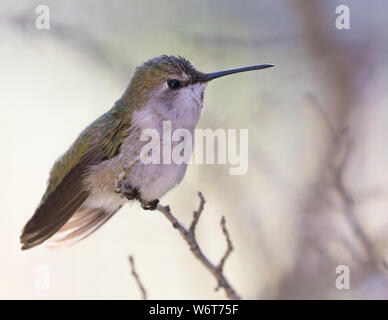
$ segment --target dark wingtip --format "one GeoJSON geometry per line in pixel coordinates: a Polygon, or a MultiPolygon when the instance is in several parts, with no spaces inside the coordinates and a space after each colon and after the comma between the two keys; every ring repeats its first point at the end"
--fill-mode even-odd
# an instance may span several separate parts
{"type": "Polygon", "coordinates": [[[27,235],[23,232],[21,236],[20,237],[21,249],[22,251],[32,248],[34,245],[30,242],[26,238],[27,235]]]}
{"type": "Polygon", "coordinates": [[[34,241],[29,241],[29,238],[31,238],[31,236],[29,236],[29,234],[23,231],[22,235],[20,236],[21,250],[23,251],[34,247],[39,244],[40,244],[40,242],[34,241]]]}

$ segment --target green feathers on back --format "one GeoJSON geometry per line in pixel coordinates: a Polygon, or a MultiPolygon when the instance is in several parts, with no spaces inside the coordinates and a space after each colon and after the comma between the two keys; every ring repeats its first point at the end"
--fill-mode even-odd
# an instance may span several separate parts
{"type": "Polygon", "coordinates": [[[119,151],[121,145],[128,133],[128,129],[130,125],[130,119],[128,114],[122,111],[123,106],[120,99],[112,109],[101,116],[92,123],[85,129],[81,133],[76,140],[70,147],[68,151],[59,158],[54,165],[50,173],[47,189],[42,199],[42,202],[54,191],[64,178],[77,164],[81,162],[81,159],[90,153],[100,153],[101,162],[115,156],[119,151]]]}

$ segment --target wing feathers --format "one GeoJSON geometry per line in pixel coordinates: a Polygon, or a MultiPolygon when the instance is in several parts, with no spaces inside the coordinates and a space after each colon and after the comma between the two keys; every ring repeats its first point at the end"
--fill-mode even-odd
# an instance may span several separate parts
{"type": "Polygon", "coordinates": [[[23,250],[33,247],[41,243],[50,237],[60,229],[80,207],[84,201],[88,198],[89,193],[84,186],[83,182],[84,176],[90,166],[103,160],[102,153],[95,149],[86,154],[82,159],[65,177],[57,187],[40,205],[33,216],[28,222],[24,228],[20,239],[21,241],[23,250]]]}
{"type": "MultiPolygon", "coordinates": [[[[61,229],[75,213],[82,209],[82,205],[91,193],[84,187],[84,179],[90,166],[111,158],[118,154],[122,141],[127,137],[130,121],[124,104],[120,99],[111,110],[103,115],[85,129],[66,153],[55,164],[51,172],[48,186],[40,205],[23,229],[21,237],[22,249],[29,249],[45,241],[61,229]]],[[[79,214],[79,221],[74,220],[65,227],[70,229],[74,224],[78,231],[72,233],[73,237],[83,234],[90,234],[111,217],[112,213],[105,212],[101,209],[91,213],[79,214]]]]}

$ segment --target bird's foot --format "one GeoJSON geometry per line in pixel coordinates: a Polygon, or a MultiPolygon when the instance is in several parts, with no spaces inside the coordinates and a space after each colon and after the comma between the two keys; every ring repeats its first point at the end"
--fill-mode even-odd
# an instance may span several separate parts
{"type": "Polygon", "coordinates": [[[137,188],[132,187],[132,185],[127,182],[127,179],[125,175],[124,175],[117,177],[115,184],[115,192],[120,194],[129,200],[140,200],[140,194],[137,188]]]}
{"type": "Polygon", "coordinates": [[[129,185],[125,185],[125,187],[121,189],[115,189],[115,191],[123,196],[128,200],[140,200],[140,194],[137,188],[133,188],[129,185]]]}
{"type": "Polygon", "coordinates": [[[141,205],[141,207],[145,210],[155,210],[159,202],[159,200],[157,199],[151,201],[147,201],[140,199],[141,205]]]}
{"type": "Polygon", "coordinates": [[[121,174],[123,175],[118,176],[115,183],[115,192],[118,193],[124,197],[129,200],[137,200],[140,202],[141,206],[144,210],[155,210],[159,202],[159,200],[157,199],[150,201],[143,200],[139,191],[137,188],[132,186],[128,181],[125,174],[121,174]]]}

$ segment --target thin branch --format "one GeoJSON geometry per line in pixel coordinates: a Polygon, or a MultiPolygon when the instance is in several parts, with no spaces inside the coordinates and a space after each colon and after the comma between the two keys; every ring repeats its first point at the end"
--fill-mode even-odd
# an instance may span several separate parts
{"type": "Polygon", "coordinates": [[[373,245],[363,227],[355,211],[355,200],[351,193],[346,186],[344,176],[351,154],[353,146],[352,141],[349,141],[348,134],[348,128],[345,126],[340,127],[336,130],[330,120],[325,110],[322,109],[316,101],[312,102],[316,102],[312,105],[317,108],[321,114],[330,131],[333,144],[332,156],[328,160],[328,166],[333,175],[333,180],[332,185],[338,193],[344,208],[344,215],[349,225],[356,237],[361,243],[363,246],[367,256],[370,262],[375,262],[374,249],[373,245]],[[342,157],[338,163],[335,162],[336,155],[342,151],[344,148],[342,157]]]}
{"type": "Polygon", "coordinates": [[[219,264],[217,268],[222,272],[226,260],[229,256],[233,250],[233,246],[227,229],[226,226],[226,221],[224,215],[221,220],[221,226],[223,233],[225,236],[227,244],[227,249],[219,264]]]}
{"type": "Polygon", "coordinates": [[[142,295],[142,299],[145,300],[147,300],[147,293],[136,271],[135,266],[134,259],[132,255],[130,255],[129,258],[129,260],[131,268],[131,273],[133,277],[134,277],[137,284],[142,295]]]}
{"type": "MultiPolygon", "coordinates": [[[[221,274],[223,271],[224,265],[227,259],[233,250],[233,246],[230,238],[229,233],[226,227],[226,221],[224,216],[222,216],[221,222],[221,226],[223,233],[225,236],[227,244],[227,249],[225,253],[221,259],[217,267],[217,268],[221,274]]],[[[220,285],[219,284],[216,288],[216,292],[217,291],[220,289],[220,285]]]]}
{"type": "Polygon", "coordinates": [[[193,214],[193,219],[188,230],[172,213],[169,206],[158,205],[156,209],[160,212],[172,223],[173,227],[177,229],[187,244],[194,255],[214,277],[217,281],[218,285],[216,289],[223,288],[226,294],[229,299],[241,299],[241,296],[236,292],[223,273],[223,268],[226,260],[229,256],[233,249],[232,243],[225,225],[225,218],[223,217],[221,221],[221,226],[227,242],[227,250],[225,254],[218,265],[213,265],[203,253],[196,239],[195,230],[201,215],[204,209],[205,200],[201,192],[197,192],[200,199],[200,203],[198,209],[193,214]]]}
{"type": "Polygon", "coordinates": [[[355,202],[352,195],[347,188],[345,184],[344,177],[345,171],[351,152],[352,143],[347,143],[345,146],[345,152],[343,157],[340,163],[337,168],[333,168],[335,176],[334,185],[339,194],[344,206],[344,213],[347,220],[357,238],[358,238],[364,247],[366,253],[368,257],[371,262],[375,262],[374,251],[373,245],[361,224],[355,211],[355,202]]]}

